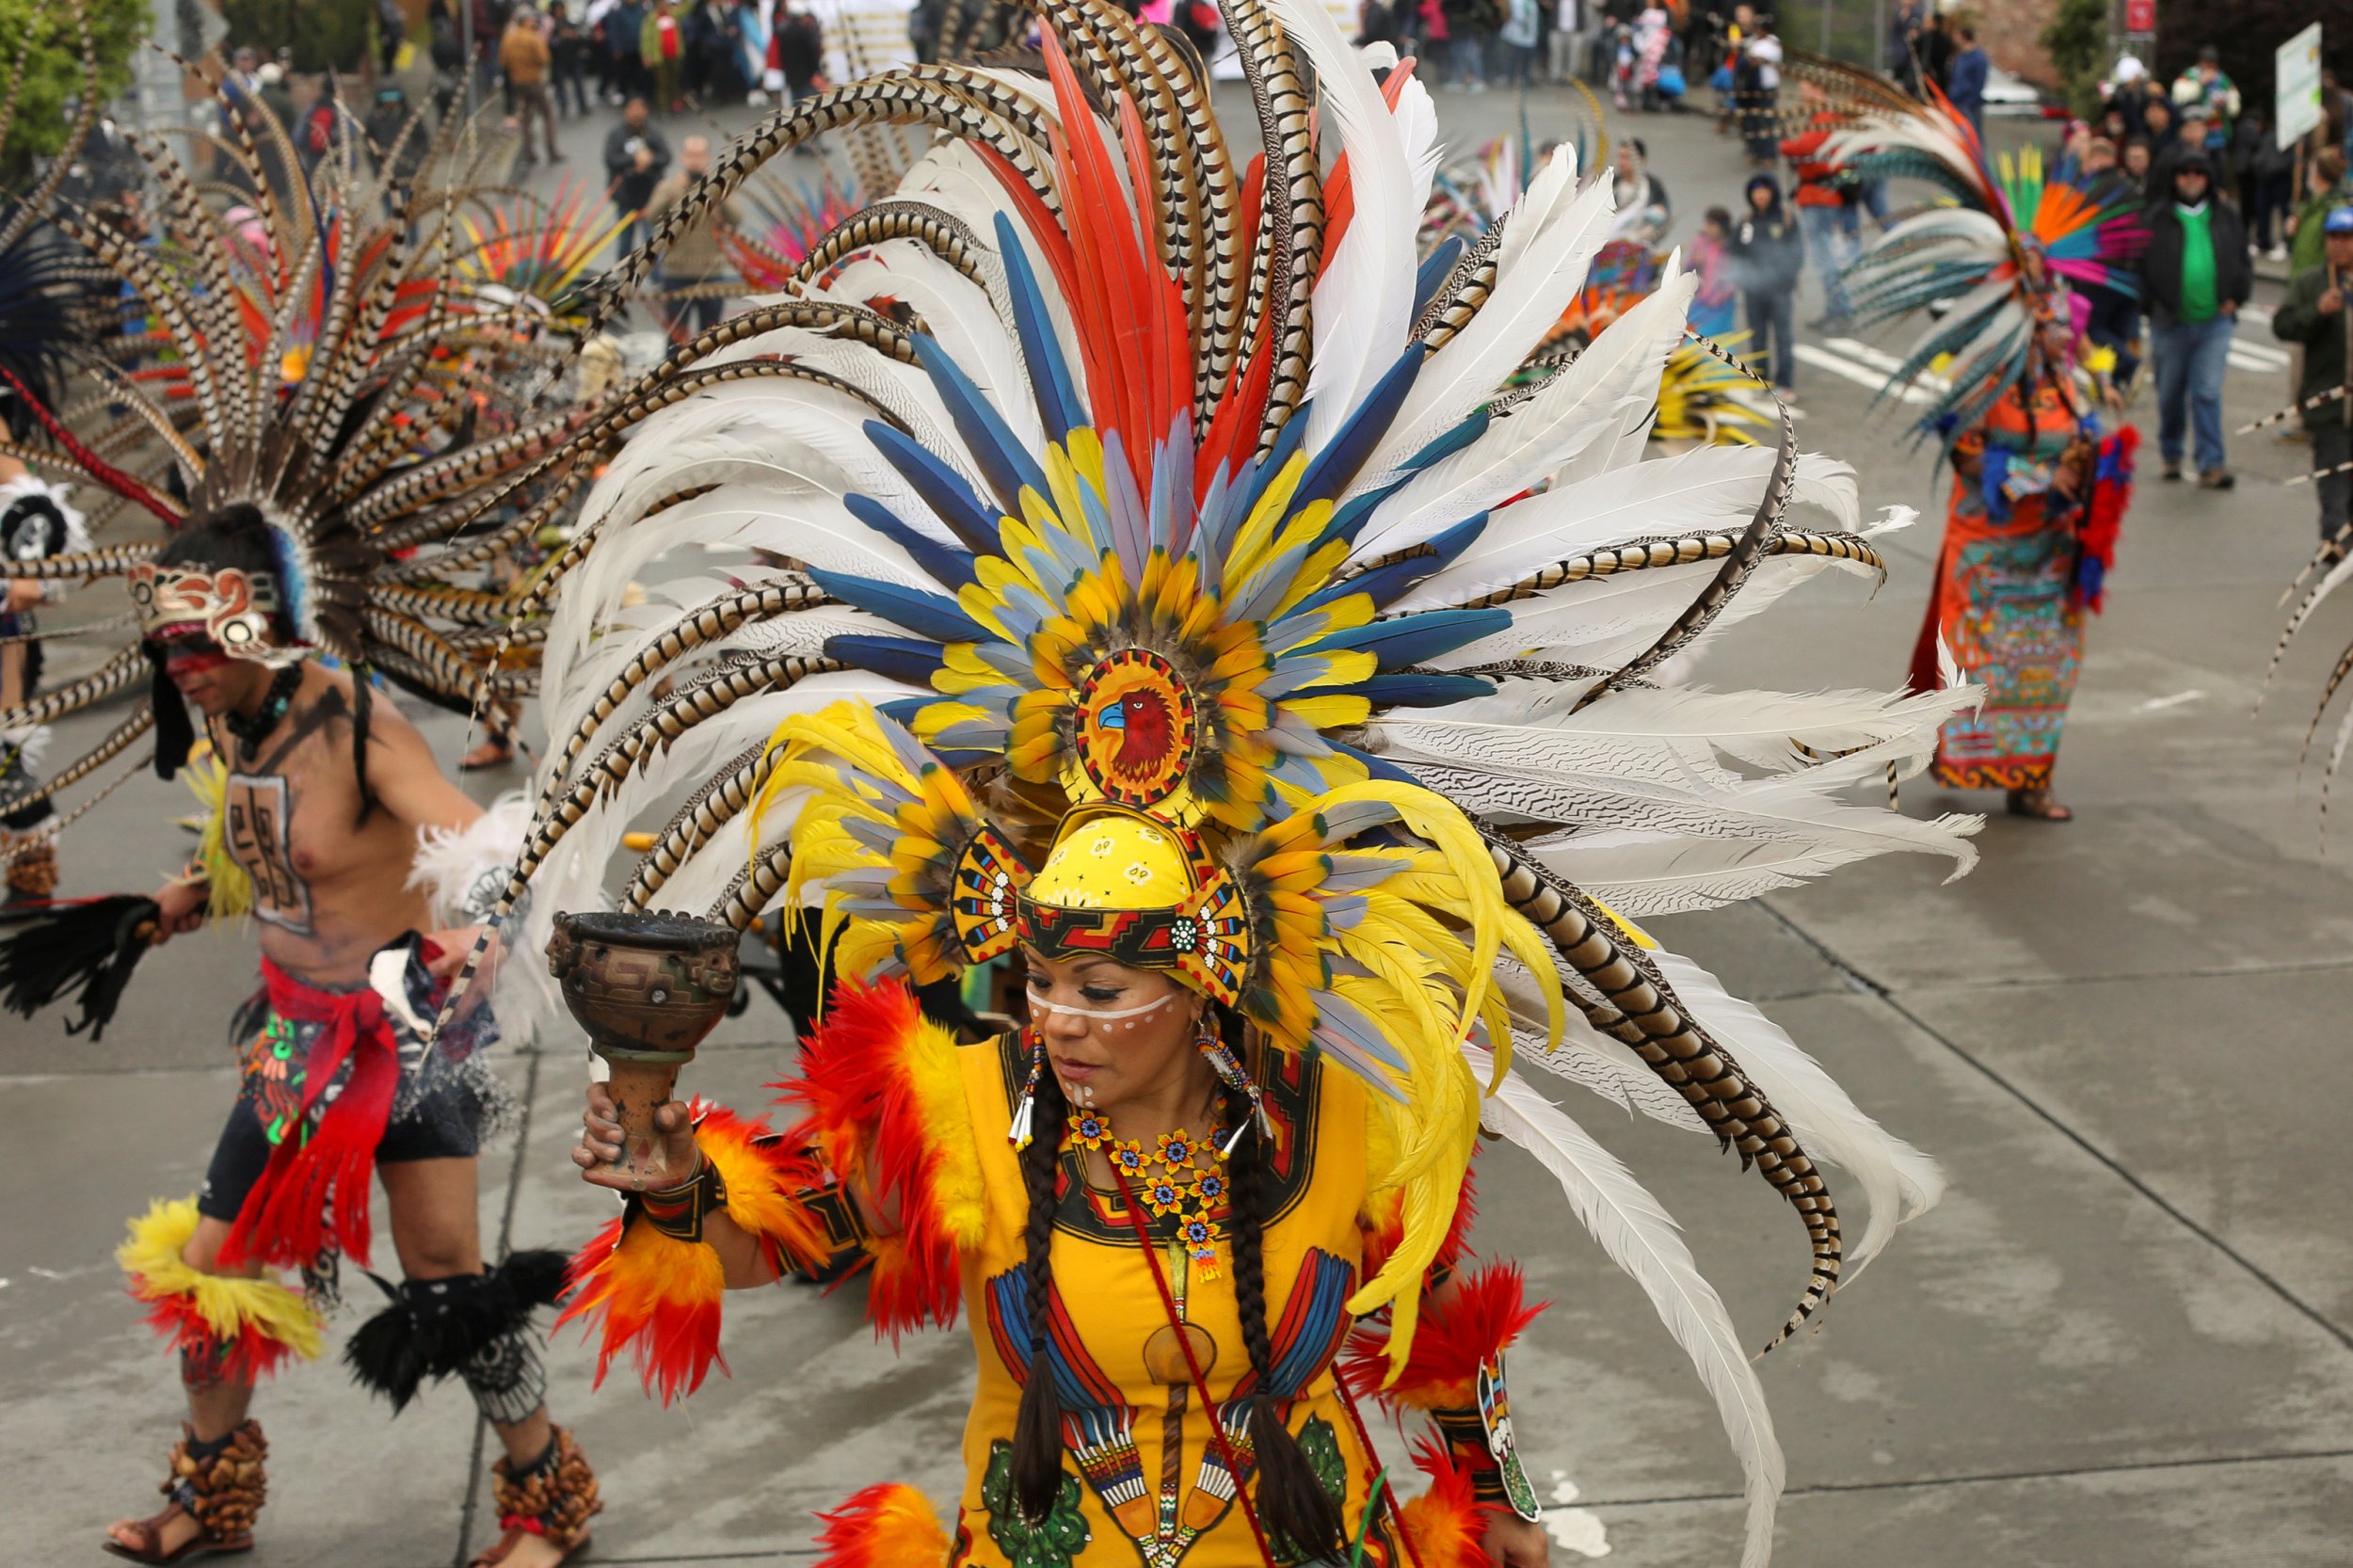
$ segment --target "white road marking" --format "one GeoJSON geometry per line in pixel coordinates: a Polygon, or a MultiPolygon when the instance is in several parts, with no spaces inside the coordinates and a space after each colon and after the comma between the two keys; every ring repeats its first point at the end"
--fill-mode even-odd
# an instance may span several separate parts
{"type": "Polygon", "coordinates": [[[2206,695],[2201,689],[2190,689],[2166,696],[2146,700],[2137,706],[2137,712],[2148,713],[2165,711],[2201,699],[2206,695]]]}
{"type": "Polygon", "coordinates": [[[1551,1472],[1553,1482],[1551,1501],[1556,1507],[1545,1511],[1545,1529],[1555,1543],[1588,1559],[1604,1557],[1611,1554],[1605,1523],[1592,1510],[1559,1506],[1575,1503],[1580,1490],[1560,1470],[1551,1472]]]}
{"type": "MultiPolygon", "coordinates": [[[[1794,355],[1800,361],[1849,380],[1877,392],[1886,385],[1886,372],[1856,363],[1849,358],[1814,344],[1801,343],[1794,347],[1794,355]]],[[[1917,385],[1901,389],[1894,394],[1903,403],[1916,405],[1931,402],[1931,393],[1917,385]]]]}

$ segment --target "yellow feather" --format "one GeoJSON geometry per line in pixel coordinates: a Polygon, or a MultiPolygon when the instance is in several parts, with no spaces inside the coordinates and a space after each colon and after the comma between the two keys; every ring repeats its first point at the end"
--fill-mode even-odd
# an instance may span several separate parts
{"type": "Polygon", "coordinates": [[[131,1280],[133,1295],[151,1302],[176,1295],[190,1296],[197,1312],[216,1338],[226,1341],[252,1332],[285,1345],[305,1359],[315,1359],[322,1349],[321,1324],[301,1295],[270,1279],[209,1274],[188,1265],[181,1255],[197,1230],[198,1215],[195,1199],[156,1200],[146,1213],[131,1222],[127,1238],[118,1248],[115,1256],[131,1280]]]}

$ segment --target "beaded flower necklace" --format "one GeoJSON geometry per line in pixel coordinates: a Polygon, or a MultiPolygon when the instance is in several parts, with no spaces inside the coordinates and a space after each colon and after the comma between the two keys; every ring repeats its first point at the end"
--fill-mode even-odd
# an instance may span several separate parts
{"type": "Polygon", "coordinates": [[[1138,1141],[1116,1138],[1104,1112],[1084,1108],[1067,1117],[1070,1145],[1082,1151],[1100,1151],[1153,1216],[1179,1215],[1178,1236],[1195,1268],[1206,1281],[1221,1278],[1217,1250],[1224,1238],[1224,1226],[1212,1214],[1229,1194],[1229,1184],[1223,1168],[1227,1159],[1216,1131],[1208,1139],[1197,1139],[1183,1128],[1158,1136],[1150,1152],[1138,1141]]]}

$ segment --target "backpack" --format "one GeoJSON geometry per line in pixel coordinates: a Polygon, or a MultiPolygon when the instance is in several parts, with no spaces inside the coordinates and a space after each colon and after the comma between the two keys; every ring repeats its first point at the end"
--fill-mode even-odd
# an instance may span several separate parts
{"type": "Polygon", "coordinates": [[[316,105],[309,112],[305,121],[305,147],[312,153],[325,153],[330,150],[337,120],[337,114],[330,103],[316,105]]]}

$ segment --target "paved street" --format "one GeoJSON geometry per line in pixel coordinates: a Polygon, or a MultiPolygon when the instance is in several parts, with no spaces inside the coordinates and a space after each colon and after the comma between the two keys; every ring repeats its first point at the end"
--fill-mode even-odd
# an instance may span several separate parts
{"type": "MultiPolygon", "coordinates": [[[[2075,823],[1988,822],[1976,873],[1942,887],[1943,862],[1892,856],[1730,911],[1657,922],[1661,935],[1780,1020],[1891,1128],[1945,1162],[1952,1192],[1761,1371],[1789,1461],[1779,1561],[1918,1568],[2343,1568],[2353,1542],[2353,1253],[2338,1094],[2353,991],[2353,825],[2324,851],[2314,776],[2296,772],[2305,721],[2353,607],[2335,604],[2257,712],[2281,593],[2315,536],[2304,448],[2234,436],[2235,493],[2157,483],[2153,404],[2143,400],[2144,477],[2075,701],[2057,784],[2075,823]]],[[[177,1376],[121,1293],[110,1255],[129,1213],[195,1187],[234,1084],[221,1029],[254,973],[250,940],[230,931],[182,940],[151,959],[105,1040],[68,1039],[56,1018],[0,1024],[0,1141],[16,1149],[17,1198],[0,1218],[0,1459],[10,1506],[0,1564],[85,1562],[108,1518],[148,1511],[178,1408],[177,1376]]],[[[812,1557],[810,1512],[882,1478],[952,1496],[970,1352],[963,1332],[876,1344],[851,1299],[793,1287],[729,1301],[727,1377],[666,1412],[618,1382],[591,1396],[589,1357],[567,1336],[549,1352],[553,1404],[604,1476],[598,1562],[789,1563],[812,1557]]],[[[1541,1489],[1554,1482],[1555,1563],[1687,1568],[1738,1560],[1740,1478],[1706,1396],[1640,1296],[1565,1218],[1542,1172],[1506,1147],[1482,1162],[1481,1245],[1519,1256],[1549,1310],[1513,1363],[1521,1436],[1541,1489]]],[[[450,1385],[390,1422],[328,1365],[284,1376],[256,1401],[274,1448],[257,1567],[439,1568],[495,1538],[472,1405],[450,1385]]],[[[1800,372],[1802,442],[1856,465],[1866,508],[1917,506],[1923,520],[1893,540],[1888,584],[1821,581],[1722,642],[1698,674],[1732,686],[1893,686],[1902,679],[1937,542],[1945,492],[1871,392],[1897,339],[1810,343],[1800,372]]],[[[1763,1343],[1803,1283],[1804,1236],[1793,1214],[1700,1140],[1582,1100],[1569,1107],[1677,1213],[1749,1341],[1763,1343]]],[[[566,1162],[584,1067],[576,1044],[554,1039],[503,1064],[532,1111],[521,1136],[483,1157],[485,1234],[524,1245],[576,1245],[609,1210],[566,1162]]],[[[186,850],[159,822],[173,791],[149,778],[100,807],[64,848],[67,892],[146,888],[186,850]]],[[[1698,117],[1637,119],[1686,235],[1706,204],[1735,205],[1744,172],[1737,146],[1698,117]]],[[[784,1064],[779,1015],[758,999],[691,1069],[691,1087],[749,1108],[784,1064]]],[[[2227,383],[2233,427],[2284,401],[2282,357],[2252,311],[2227,383]]],[[[1508,94],[1439,95],[1449,140],[1470,147],[1517,120],[1508,94]]],[[[1902,808],[1919,816],[2001,805],[1913,782],[1902,808]]],[[[602,126],[566,125],[570,154],[592,173],[602,126]]],[[[337,1340],[376,1302],[352,1270],[337,1340]]],[[[1561,122],[1565,96],[1531,100],[1537,135],[1561,122]]],[[[66,747],[115,722],[103,712],[64,725],[66,747]]],[[[445,759],[460,744],[455,723],[427,725],[445,759]]]]}

